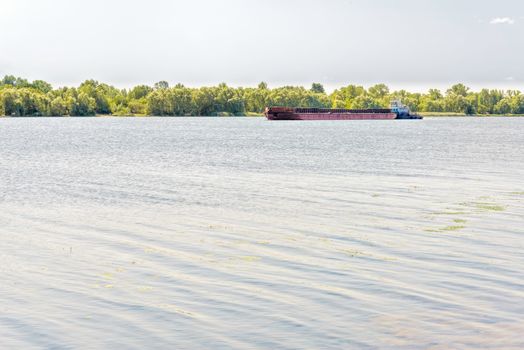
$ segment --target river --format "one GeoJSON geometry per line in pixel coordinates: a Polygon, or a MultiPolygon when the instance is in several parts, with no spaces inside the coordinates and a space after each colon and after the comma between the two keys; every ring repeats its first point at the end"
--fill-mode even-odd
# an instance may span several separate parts
{"type": "Polygon", "coordinates": [[[0,118],[0,348],[55,349],[146,349],[521,349],[524,345],[524,118],[430,118],[420,121],[269,122],[260,118],[0,118]]]}

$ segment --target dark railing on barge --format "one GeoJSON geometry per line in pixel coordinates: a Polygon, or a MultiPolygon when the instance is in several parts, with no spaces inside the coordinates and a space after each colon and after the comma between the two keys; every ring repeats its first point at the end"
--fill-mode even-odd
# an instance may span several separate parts
{"type": "Polygon", "coordinates": [[[327,114],[332,113],[330,114],[353,113],[390,113],[393,111],[390,109],[337,109],[317,108],[292,108],[294,113],[313,114],[323,113],[327,114]]]}

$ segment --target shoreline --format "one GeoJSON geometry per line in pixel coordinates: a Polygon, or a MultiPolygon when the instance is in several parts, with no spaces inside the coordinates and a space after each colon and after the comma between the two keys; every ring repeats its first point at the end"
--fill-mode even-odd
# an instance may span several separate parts
{"type": "Polygon", "coordinates": [[[419,112],[416,114],[418,114],[424,117],[472,117],[476,118],[477,117],[481,118],[490,117],[524,117],[524,114],[472,114],[470,115],[462,113],[456,113],[434,112],[419,112]]]}
{"type": "MultiPolygon", "coordinates": [[[[263,114],[258,114],[252,113],[248,115],[230,116],[231,115],[200,116],[182,115],[184,116],[138,115],[114,115],[106,114],[86,116],[27,116],[10,116],[0,115],[0,119],[36,118],[266,118],[263,114]]],[[[524,117],[524,114],[510,114],[506,115],[498,114],[491,114],[485,115],[479,114],[469,115],[457,113],[430,113],[432,112],[425,113],[423,112],[418,114],[425,118],[517,118],[524,117]]]]}

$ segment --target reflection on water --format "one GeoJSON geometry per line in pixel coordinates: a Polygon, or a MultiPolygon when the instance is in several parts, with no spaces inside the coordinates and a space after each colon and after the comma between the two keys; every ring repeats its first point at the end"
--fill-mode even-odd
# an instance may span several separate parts
{"type": "Polygon", "coordinates": [[[0,119],[0,273],[0,348],[91,348],[294,349],[407,348],[415,349],[524,348],[524,240],[524,151],[523,143],[524,119],[428,119],[423,121],[297,122],[267,122],[261,119],[174,118],[120,119],[0,119]]]}

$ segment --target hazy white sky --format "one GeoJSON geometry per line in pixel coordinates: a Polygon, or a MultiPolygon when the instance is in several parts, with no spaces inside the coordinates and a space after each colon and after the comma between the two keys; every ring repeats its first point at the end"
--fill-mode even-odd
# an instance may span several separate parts
{"type": "Polygon", "coordinates": [[[30,79],[45,79],[56,86],[76,84],[90,77],[122,87],[143,83],[151,84],[160,80],[194,86],[226,82],[232,85],[253,85],[264,80],[271,86],[290,84],[310,85],[314,81],[333,87],[354,83],[366,85],[383,82],[397,88],[403,87],[423,90],[432,86],[443,87],[456,82],[465,82],[473,87],[485,86],[524,89],[524,0],[190,0],[0,0],[0,75],[12,74],[30,79]]]}

